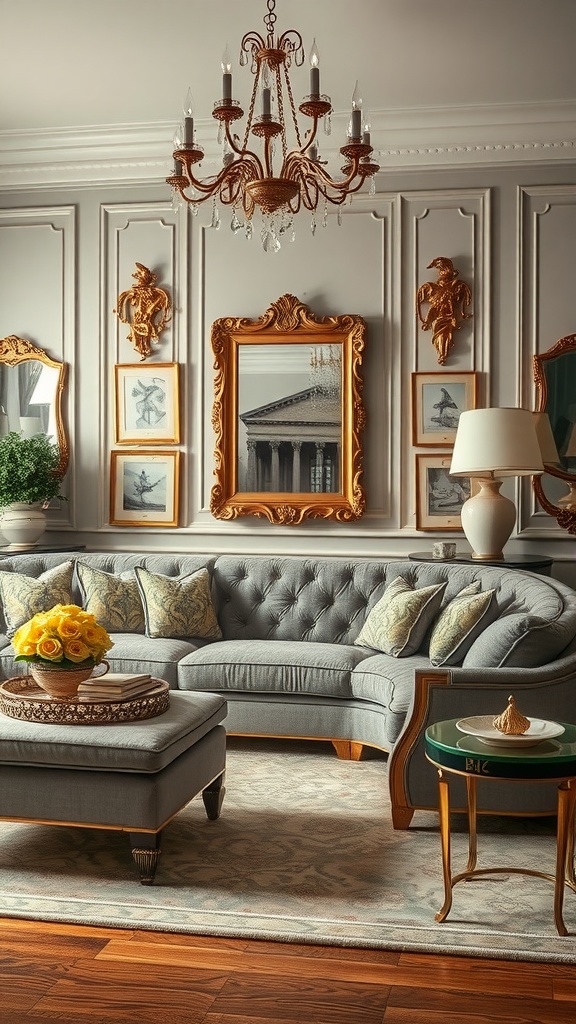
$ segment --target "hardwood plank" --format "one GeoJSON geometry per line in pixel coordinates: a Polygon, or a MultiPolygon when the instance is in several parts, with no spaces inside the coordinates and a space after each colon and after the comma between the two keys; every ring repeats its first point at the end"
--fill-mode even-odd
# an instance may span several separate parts
{"type": "Polygon", "coordinates": [[[318,958],[361,961],[376,963],[397,964],[402,954],[396,950],[385,950],[357,947],[323,946],[310,943],[296,943],[267,940],[247,939],[174,933],[157,933],[149,931],[137,930],[130,936],[130,940],[146,943],[156,944],[160,941],[163,945],[183,945],[196,948],[204,948],[238,950],[249,950],[253,953],[278,955],[283,954],[318,958]]]}
{"type": "Polygon", "coordinates": [[[319,979],[275,977],[252,974],[233,975],[216,998],[210,1012],[214,1014],[222,1013],[224,1022],[231,1016],[242,1016],[249,1007],[251,1017],[255,1018],[258,1024],[284,1022],[288,1024],[344,1024],[381,1024],[390,988],[384,986],[358,985],[348,982],[323,981],[319,979]]]}
{"type": "Polygon", "coordinates": [[[559,1000],[576,1001],[576,969],[572,979],[564,978],[553,978],[553,986],[554,998],[559,1000]]]}
{"type": "Polygon", "coordinates": [[[48,934],[80,935],[95,938],[109,939],[113,937],[121,937],[126,939],[135,934],[133,929],[114,929],[107,927],[79,925],[66,922],[58,922],[36,921],[24,919],[0,917],[0,936],[4,936],[8,932],[22,932],[28,934],[39,933],[43,937],[48,934]]]}
{"type": "Polygon", "coordinates": [[[372,984],[391,983],[383,977],[383,971],[396,969],[393,965],[336,959],[269,953],[263,955],[249,951],[235,951],[172,945],[118,941],[112,940],[95,956],[98,961],[109,960],[125,962],[173,965],[178,964],[200,969],[214,970],[219,969],[240,973],[280,974],[284,977],[316,978],[342,980],[372,984]]]}
{"type": "Polygon", "coordinates": [[[225,972],[202,973],[201,976],[187,968],[147,966],[145,971],[137,972],[123,964],[98,962],[94,959],[78,962],[66,970],[65,975],[57,980],[50,990],[34,1003],[34,1010],[39,1013],[59,1015],[68,1024],[71,1015],[75,1014],[79,1021],[92,1023],[93,1018],[100,1018],[108,1024],[141,1024],[148,1021],[157,1024],[159,1020],[175,1024],[202,1024],[216,996],[227,980],[225,972]]]}
{"type": "Polygon", "coordinates": [[[390,1024],[395,1021],[404,1023],[413,1019],[415,1024],[436,1020],[434,1014],[445,1022],[452,1015],[456,1024],[574,1024],[574,1007],[552,999],[546,1000],[522,996],[499,995],[446,991],[399,987],[392,990],[382,1024],[390,1024]],[[405,1017],[399,1016],[396,1010],[406,1010],[405,1017]],[[406,1011],[413,1013],[412,1019],[406,1011]]]}
{"type": "Polygon", "coordinates": [[[56,980],[65,974],[67,967],[51,961],[45,961],[39,957],[6,954],[2,956],[0,967],[0,978],[1,1006],[3,1010],[10,1008],[25,1010],[32,1008],[53,986],[56,980]]]}

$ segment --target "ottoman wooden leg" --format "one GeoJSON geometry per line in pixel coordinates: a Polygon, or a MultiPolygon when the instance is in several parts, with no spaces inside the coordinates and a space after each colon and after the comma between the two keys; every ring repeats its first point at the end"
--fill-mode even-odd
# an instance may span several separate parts
{"type": "Polygon", "coordinates": [[[224,772],[207,786],[202,792],[202,797],[206,811],[209,820],[217,820],[220,814],[225,794],[225,788],[224,784],[225,774],[224,772]]]}
{"type": "Polygon", "coordinates": [[[139,873],[141,885],[152,885],[161,851],[160,846],[160,832],[152,833],[130,832],[130,839],[133,859],[139,873]]]}

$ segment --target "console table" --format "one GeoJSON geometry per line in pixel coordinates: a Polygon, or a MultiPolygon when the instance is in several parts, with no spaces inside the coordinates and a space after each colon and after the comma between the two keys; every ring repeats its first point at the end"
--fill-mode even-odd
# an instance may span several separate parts
{"type": "Polygon", "coordinates": [[[446,920],[452,905],[452,889],[460,881],[491,873],[526,874],[547,879],[554,883],[554,920],[559,935],[568,935],[562,914],[565,885],[576,893],[576,878],[574,870],[574,814],[576,803],[576,725],[565,724],[563,735],[529,747],[489,745],[459,731],[456,719],[440,722],[428,727],[425,734],[425,757],[438,769],[439,791],[439,810],[445,902],[434,918],[439,922],[446,920]],[[533,783],[554,781],[558,783],[556,851],[555,874],[518,867],[477,868],[476,787],[478,779],[533,783]],[[469,839],[468,860],[465,871],[453,876],[451,872],[449,783],[446,776],[452,774],[465,776],[468,801],[468,821],[469,839]]]}
{"type": "Polygon", "coordinates": [[[408,554],[409,560],[423,562],[454,562],[459,563],[498,566],[504,566],[514,569],[521,569],[550,577],[553,564],[553,559],[549,557],[540,555],[517,555],[498,560],[484,559],[473,559],[470,553],[458,552],[455,557],[448,559],[442,559],[434,558],[430,552],[421,551],[408,554]]]}
{"type": "Polygon", "coordinates": [[[32,544],[16,547],[12,547],[8,545],[4,545],[0,546],[0,558],[4,558],[22,554],[35,553],[41,553],[79,551],[84,551],[87,545],[49,545],[32,544]]]}

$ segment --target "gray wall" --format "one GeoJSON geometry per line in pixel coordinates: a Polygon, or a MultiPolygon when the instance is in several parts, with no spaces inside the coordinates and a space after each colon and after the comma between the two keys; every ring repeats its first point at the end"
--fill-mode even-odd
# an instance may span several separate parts
{"type": "MultiPolygon", "coordinates": [[[[373,141],[382,149],[376,196],[360,195],[345,210],[340,227],[332,213],[312,238],[309,214],[299,215],[296,240],[274,255],[262,253],[257,235],[250,241],[230,231],[230,211],[223,211],[220,230],[211,229],[209,203],[194,218],[188,208],[174,211],[164,178],[170,171],[172,125],[166,121],[71,130],[40,124],[5,130],[0,158],[0,337],[13,333],[29,339],[70,366],[64,406],[73,455],[67,483],[70,502],[49,512],[53,539],[73,540],[98,548],[398,555],[429,548],[437,535],[415,531],[415,456],[435,451],[412,447],[410,388],[412,372],[440,370],[429,336],[417,324],[414,301],[417,287],[434,276],[427,266],[436,255],[449,256],[473,290],[473,317],[458,333],[445,369],[479,372],[482,404],[535,406],[531,356],[576,330],[573,269],[576,264],[576,174],[573,99],[560,95],[548,54],[542,99],[530,94],[531,108],[510,93],[511,109],[485,93],[483,106],[430,105],[428,111],[386,111],[379,96],[373,116],[373,141]],[[276,298],[290,291],[320,315],[361,314],[369,324],[364,366],[367,424],[364,441],[367,512],[350,526],[313,521],[292,529],[254,520],[216,521],[208,511],[213,472],[211,323],[220,316],[259,317],[276,298]],[[113,311],[119,293],[130,286],[136,260],[153,269],[174,300],[175,316],[151,360],[181,364],[182,443],[179,528],[159,529],[109,526],[110,451],[119,449],[114,440],[114,364],[139,361],[113,311]]],[[[517,526],[506,552],[549,554],[555,558],[555,575],[575,584],[574,541],[537,507],[529,483],[512,481],[503,490],[519,504],[517,526]]],[[[197,127],[207,150],[207,172],[216,153],[213,124],[204,118],[197,127]]],[[[334,122],[339,131],[346,118],[343,101],[334,122]]],[[[450,534],[463,551],[468,547],[462,534],[450,534]]],[[[71,123],[54,114],[52,126],[71,123]]]]}

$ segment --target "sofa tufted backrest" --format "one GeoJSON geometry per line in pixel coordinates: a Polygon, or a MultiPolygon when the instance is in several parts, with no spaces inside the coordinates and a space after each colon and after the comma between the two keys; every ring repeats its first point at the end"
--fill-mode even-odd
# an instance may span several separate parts
{"type": "Polygon", "coordinates": [[[350,644],[356,639],[368,614],[383,594],[386,586],[400,574],[413,586],[420,587],[447,582],[443,606],[471,582],[480,579],[483,590],[494,589],[499,616],[473,644],[465,663],[471,665],[542,664],[559,654],[576,635],[576,594],[567,586],[534,574],[497,567],[451,563],[422,563],[407,561],[350,560],[333,558],[278,557],[222,555],[216,559],[213,578],[214,602],[225,639],[257,639],[302,640],[350,644]]]}
{"type": "MultiPolygon", "coordinates": [[[[115,552],[64,552],[17,555],[0,560],[0,571],[13,571],[36,577],[67,560],[84,561],[106,573],[121,574],[137,566],[170,576],[183,576],[205,566],[211,572],[213,600],[224,639],[302,640],[349,644],[357,638],[367,616],[395,576],[402,575],[414,588],[446,582],[443,606],[471,582],[479,579],[483,590],[494,589],[498,616],[473,643],[464,660],[464,667],[511,665],[541,665],[558,656],[576,637],[576,592],[556,580],[521,571],[475,564],[435,563],[392,560],[299,557],[185,554],[146,554],[115,552]]],[[[73,582],[73,600],[82,603],[76,576],[73,582]]]]}

